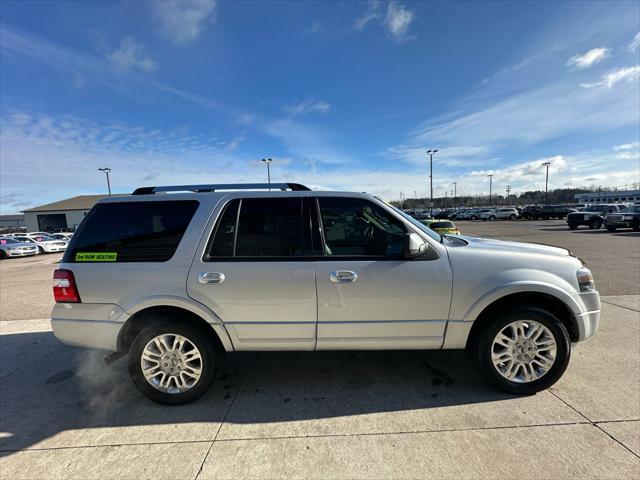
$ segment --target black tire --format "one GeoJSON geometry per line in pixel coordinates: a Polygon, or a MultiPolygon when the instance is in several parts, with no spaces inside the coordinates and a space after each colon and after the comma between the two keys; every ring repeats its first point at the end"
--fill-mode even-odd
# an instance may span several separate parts
{"type": "Polygon", "coordinates": [[[576,224],[568,224],[569,229],[574,230],[576,230],[578,227],[578,225],[576,224]]]}
{"type": "Polygon", "coordinates": [[[617,227],[613,226],[606,226],[607,231],[611,232],[615,232],[617,229],[617,227]]]}
{"type": "Polygon", "coordinates": [[[567,368],[570,358],[571,348],[569,335],[565,327],[556,316],[546,310],[531,306],[525,306],[513,310],[507,313],[498,316],[493,323],[487,325],[479,334],[477,339],[471,341],[469,345],[470,350],[469,355],[475,358],[475,363],[488,381],[497,388],[506,392],[514,394],[533,394],[548,388],[557,382],[567,368]],[[556,356],[554,364],[548,372],[536,380],[526,383],[519,383],[507,379],[498,372],[491,359],[491,351],[494,338],[507,324],[519,320],[534,320],[546,326],[554,337],[556,344],[556,356]]]}
{"type": "Polygon", "coordinates": [[[0,259],[5,259],[7,258],[7,254],[6,253],[4,250],[0,250],[0,259]]]}
{"type": "Polygon", "coordinates": [[[158,403],[169,405],[180,405],[189,403],[197,399],[207,392],[216,375],[217,368],[222,361],[223,353],[218,346],[211,341],[206,332],[199,328],[162,318],[142,330],[135,339],[130,349],[128,364],[131,377],[137,389],[148,398],[158,403]],[[142,371],[141,360],[142,353],[147,343],[157,336],[163,334],[173,333],[184,336],[194,344],[201,354],[202,362],[202,373],[196,384],[187,391],[180,393],[165,393],[152,386],[146,379],[142,371]]]}
{"type": "Polygon", "coordinates": [[[45,251],[43,247],[39,246],[37,247],[38,249],[39,254],[45,254],[45,251]]]}
{"type": "Polygon", "coordinates": [[[473,217],[472,215],[470,219],[472,220],[476,220],[477,218],[475,215],[473,217]]]}
{"type": "Polygon", "coordinates": [[[602,226],[602,220],[598,219],[591,219],[589,223],[589,228],[592,229],[600,229],[602,226]]]}
{"type": "Polygon", "coordinates": [[[494,216],[490,216],[489,219],[489,221],[495,221],[496,219],[496,217],[494,216]]]}
{"type": "Polygon", "coordinates": [[[514,214],[510,215],[509,220],[511,221],[515,221],[516,219],[516,215],[512,215],[514,214]]]}
{"type": "Polygon", "coordinates": [[[640,220],[636,219],[635,219],[632,225],[632,230],[638,232],[636,231],[640,231],[640,220]]]}

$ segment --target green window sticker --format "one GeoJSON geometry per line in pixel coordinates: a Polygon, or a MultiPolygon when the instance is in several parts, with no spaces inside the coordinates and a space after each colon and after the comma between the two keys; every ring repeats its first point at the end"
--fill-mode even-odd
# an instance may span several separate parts
{"type": "Polygon", "coordinates": [[[75,258],[75,262],[115,262],[117,259],[117,252],[77,252],[75,258]]]}

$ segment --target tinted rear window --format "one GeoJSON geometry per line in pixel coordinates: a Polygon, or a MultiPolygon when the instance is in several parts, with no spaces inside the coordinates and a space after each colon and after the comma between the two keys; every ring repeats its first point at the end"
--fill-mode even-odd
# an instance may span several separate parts
{"type": "Polygon", "coordinates": [[[85,219],[78,232],[73,238],[71,247],[65,257],[64,262],[163,262],[169,260],[174,254],[186,229],[198,206],[198,201],[152,201],[148,202],[135,202],[105,203],[96,205],[85,219]]]}

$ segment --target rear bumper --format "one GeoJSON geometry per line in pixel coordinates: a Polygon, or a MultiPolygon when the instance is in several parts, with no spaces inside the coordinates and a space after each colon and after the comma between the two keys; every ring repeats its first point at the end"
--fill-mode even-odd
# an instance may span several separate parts
{"type": "Polygon", "coordinates": [[[51,320],[53,333],[61,342],[69,345],[113,351],[117,350],[117,343],[118,335],[128,316],[117,304],[92,304],[58,303],[54,307],[51,320]]]}

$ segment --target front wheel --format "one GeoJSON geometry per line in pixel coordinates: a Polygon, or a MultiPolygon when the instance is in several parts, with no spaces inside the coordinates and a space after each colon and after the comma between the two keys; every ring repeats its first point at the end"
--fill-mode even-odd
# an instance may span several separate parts
{"type": "Polygon", "coordinates": [[[36,247],[38,248],[38,253],[40,254],[44,254],[45,252],[44,248],[40,246],[36,247]]]}
{"type": "Polygon", "coordinates": [[[532,394],[543,390],[555,384],[567,368],[570,357],[570,339],[565,326],[551,312],[533,307],[523,307],[510,313],[498,316],[479,336],[476,340],[470,343],[470,353],[488,381],[500,390],[515,394],[532,394]]]}
{"type": "Polygon", "coordinates": [[[589,228],[592,229],[600,229],[602,226],[602,221],[598,219],[595,219],[589,222],[589,228]]]}
{"type": "Polygon", "coordinates": [[[578,225],[576,224],[568,224],[569,229],[574,230],[576,230],[578,227],[578,225]]]}
{"type": "Polygon", "coordinates": [[[606,227],[607,231],[611,232],[615,232],[617,229],[617,227],[613,226],[608,226],[606,227]]]}
{"type": "Polygon", "coordinates": [[[490,216],[489,219],[489,221],[495,221],[496,219],[496,217],[494,216],[490,216]]]}
{"type": "Polygon", "coordinates": [[[514,214],[510,215],[509,220],[511,221],[515,221],[516,219],[516,215],[512,215],[514,214]]]}
{"type": "Polygon", "coordinates": [[[138,390],[153,401],[169,405],[185,404],[195,400],[206,392],[214,379],[217,367],[220,360],[220,353],[201,329],[171,321],[159,321],[144,329],[138,334],[131,347],[129,357],[129,371],[133,381],[138,390]]]}

